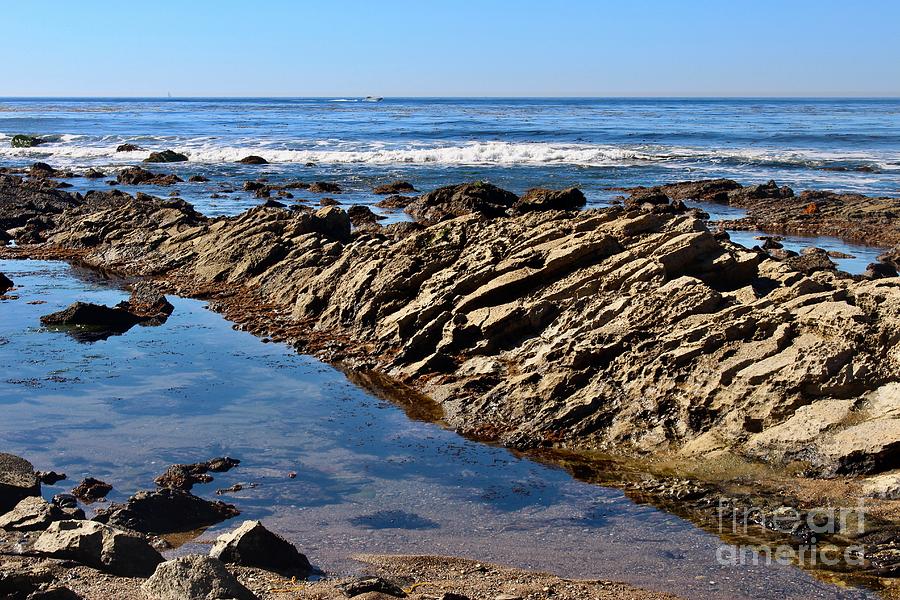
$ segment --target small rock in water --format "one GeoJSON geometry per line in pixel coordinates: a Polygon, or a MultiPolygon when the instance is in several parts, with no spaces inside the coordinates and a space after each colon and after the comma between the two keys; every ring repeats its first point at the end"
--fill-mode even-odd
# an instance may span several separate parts
{"type": "Polygon", "coordinates": [[[267,160],[259,156],[253,155],[249,155],[237,161],[242,164],[253,165],[262,165],[269,164],[267,160]]]}
{"type": "Polygon", "coordinates": [[[46,142],[44,139],[35,136],[19,134],[12,137],[11,142],[11,146],[15,148],[28,148],[37,146],[46,142]]]}
{"type": "Polygon", "coordinates": [[[0,295],[5,294],[9,290],[13,288],[14,286],[13,282],[4,274],[0,272],[0,295]]]}
{"type": "Polygon", "coordinates": [[[125,143],[120,145],[116,147],[116,152],[130,152],[142,150],[139,146],[131,143],[125,143]]]}
{"type": "Polygon", "coordinates": [[[338,184],[329,182],[315,182],[309,186],[308,190],[312,193],[341,193],[342,189],[338,184]]]}
{"type": "Polygon", "coordinates": [[[36,473],[43,484],[48,485],[53,485],[59,482],[59,481],[66,480],[67,476],[64,474],[58,473],[54,471],[42,472],[40,471],[36,473]]]}
{"type": "Polygon", "coordinates": [[[160,564],[150,578],[142,584],[141,588],[147,596],[153,600],[215,600],[219,599],[256,600],[257,596],[245,587],[227,570],[222,562],[214,558],[200,555],[187,555],[160,564]]]}
{"type": "Polygon", "coordinates": [[[72,490],[72,494],[77,498],[85,502],[94,502],[105,498],[114,487],[107,483],[92,477],[87,477],[77,486],[72,490]]]}
{"type": "Polygon", "coordinates": [[[307,577],[312,569],[307,557],[298,551],[295,546],[283,538],[269,531],[258,521],[245,521],[242,525],[232,532],[220,535],[209,555],[226,563],[260,568],[289,576],[307,577]]]}
{"type": "Polygon", "coordinates": [[[161,163],[180,162],[184,162],[189,160],[186,155],[168,149],[160,152],[154,152],[149,155],[150,156],[143,161],[147,163],[161,163]]]}
{"type": "Polygon", "coordinates": [[[106,509],[98,512],[94,519],[99,522],[148,534],[162,534],[189,531],[216,524],[241,514],[235,506],[219,501],[209,501],[182,490],[163,488],[158,490],[138,492],[124,504],[113,505],[106,509]]]}
{"type": "Polygon", "coordinates": [[[89,179],[97,179],[106,177],[105,173],[99,170],[93,168],[85,172],[83,176],[89,179]]]}
{"type": "Polygon", "coordinates": [[[189,177],[188,181],[192,183],[199,183],[208,182],[209,180],[208,178],[202,175],[193,175],[189,177]]]}
{"type": "Polygon", "coordinates": [[[373,193],[380,195],[401,194],[403,193],[418,192],[408,181],[396,181],[391,183],[378,186],[373,189],[373,193]]]}

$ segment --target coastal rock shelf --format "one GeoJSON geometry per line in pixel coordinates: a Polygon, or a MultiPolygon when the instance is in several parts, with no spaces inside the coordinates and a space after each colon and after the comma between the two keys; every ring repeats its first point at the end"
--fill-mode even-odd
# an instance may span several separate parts
{"type": "Polygon", "coordinates": [[[825,263],[793,263],[744,249],[709,231],[701,217],[674,201],[650,197],[611,209],[582,211],[534,210],[507,216],[517,197],[501,190],[488,194],[478,186],[447,188],[454,205],[429,204],[429,226],[406,223],[351,231],[348,216],[336,206],[313,211],[260,207],[231,218],[206,219],[185,202],[99,191],[81,197],[6,175],[0,182],[0,226],[13,229],[21,247],[4,251],[7,256],[66,257],[127,276],[154,277],[180,293],[211,298],[229,318],[330,361],[381,371],[421,389],[443,406],[447,422],[464,433],[522,448],[554,445],[638,455],[719,456],[725,452],[782,465],[801,459],[815,475],[866,474],[895,468],[900,444],[900,333],[900,278],[864,279],[839,273],[825,263]]]}

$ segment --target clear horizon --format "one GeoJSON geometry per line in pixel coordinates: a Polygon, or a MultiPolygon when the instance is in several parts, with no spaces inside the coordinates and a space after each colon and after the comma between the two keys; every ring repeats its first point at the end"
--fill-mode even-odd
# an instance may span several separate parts
{"type": "Polygon", "coordinates": [[[330,5],[277,0],[253,7],[235,1],[182,3],[163,0],[150,7],[97,0],[75,3],[47,0],[37,12],[31,3],[5,5],[0,50],[12,57],[0,86],[0,98],[106,97],[172,98],[295,98],[356,96],[470,98],[895,98],[900,96],[900,37],[896,33],[900,3],[876,0],[859,7],[835,0],[783,2],[768,0],[737,6],[700,0],[675,3],[658,0],[629,4],[576,0],[556,5],[533,1],[422,3],[397,0],[376,4],[354,0],[330,5]]]}

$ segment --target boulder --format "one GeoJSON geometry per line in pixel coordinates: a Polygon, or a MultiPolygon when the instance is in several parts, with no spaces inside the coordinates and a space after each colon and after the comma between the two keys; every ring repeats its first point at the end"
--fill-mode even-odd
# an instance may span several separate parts
{"type": "Polygon", "coordinates": [[[401,194],[403,193],[418,192],[409,182],[399,180],[388,184],[379,185],[373,189],[373,193],[380,195],[401,194]]]}
{"type": "Polygon", "coordinates": [[[336,206],[328,206],[315,212],[313,216],[315,220],[315,229],[327,236],[339,240],[346,240],[350,238],[351,230],[351,221],[347,212],[336,206]]]}
{"type": "Polygon", "coordinates": [[[28,148],[40,145],[46,142],[46,140],[35,136],[19,134],[12,137],[11,142],[11,146],[15,148],[28,148]]]}
{"type": "Polygon", "coordinates": [[[105,173],[95,168],[92,168],[84,173],[83,177],[90,179],[98,179],[107,177],[105,173]]]}
{"type": "Polygon", "coordinates": [[[120,145],[116,147],[116,152],[128,152],[139,151],[143,149],[138,146],[131,143],[125,143],[120,145]]]}
{"type": "Polygon", "coordinates": [[[157,325],[164,323],[174,310],[173,306],[159,290],[153,281],[140,281],[131,285],[131,295],[129,299],[118,304],[115,308],[125,311],[139,319],[142,324],[157,325]]]}
{"type": "Polygon", "coordinates": [[[329,182],[315,182],[308,187],[308,191],[315,193],[341,193],[342,189],[338,184],[329,182]]]}
{"type": "Polygon", "coordinates": [[[376,214],[366,206],[362,205],[353,205],[348,208],[346,212],[353,226],[359,227],[360,225],[367,224],[376,223],[377,221],[386,218],[376,214]]]}
{"type": "Polygon", "coordinates": [[[140,318],[118,307],[114,308],[90,303],[76,302],[65,310],[42,316],[40,320],[44,326],[64,330],[80,342],[92,342],[104,340],[114,335],[121,335],[139,322],[140,318]]]}
{"type": "Polygon", "coordinates": [[[64,520],[70,518],[60,508],[47,502],[38,496],[31,496],[22,500],[10,511],[0,516],[0,529],[19,531],[31,531],[44,530],[54,521],[64,520]]]}
{"type": "Polygon", "coordinates": [[[392,195],[374,204],[376,207],[388,209],[404,209],[417,199],[415,198],[417,197],[397,195],[392,195]]]}
{"type": "Polygon", "coordinates": [[[0,514],[10,511],[21,501],[26,498],[40,495],[40,482],[31,463],[20,457],[5,453],[0,453],[0,514]]]}
{"type": "Polygon", "coordinates": [[[99,511],[94,520],[114,526],[150,534],[162,534],[189,531],[216,524],[241,514],[234,506],[220,501],[209,501],[196,496],[187,491],[168,488],[163,488],[158,490],[138,492],[123,505],[113,505],[106,509],[99,511]]]}
{"type": "Polygon", "coordinates": [[[475,213],[490,217],[498,217],[504,215],[509,208],[513,206],[518,199],[516,195],[491,184],[480,181],[476,182],[442,187],[422,195],[407,207],[405,211],[418,221],[425,224],[431,224],[452,218],[475,213]]]}
{"type": "Polygon", "coordinates": [[[57,176],[58,171],[48,164],[43,162],[34,162],[28,171],[28,175],[33,178],[47,178],[57,176]]]}
{"type": "Polygon", "coordinates": [[[864,275],[869,278],[874,279],[878,279],[890,277],[898,277],[898,270],[894,265],[883,262],[875,262],[868,265],[864,275]]]}
{"type": "Polygon", "coordinates": [[[586,199],[581,190],[572,187],[561,190],[554,190],[542,188],[533,188],[526,191],[512,207],[512,211],[517,214],[535,211],[548,210],[573,210],[583,207],[586,203],[586,199]]]}
{"type": "Polygon", "coordinates": [[[117,178],[118,183],[129,185],[154,185],[167,186],[184,181],[174,174],[156,174],[140,167],[135,166],[124,169],[118,173],[117,178]]]}
{"type": "Polygon", "coordinates": [[[60,481],[66,480],[67,478],[66,474],[62,473],[58,473],[54,471],[38,471],[36,473],[42,484],[49,485],[54,485],[60,481]]]}
{"type": "Polygon", "coordinates": [[[259,156],[253,155],[249,155],[236,162],[249,165],[262,165],[269,164],[267,160],[259,156]]]}
{"type": "Polygon", "coordinates": [[[810,274],[819,271],[834,271],[838,266],[831,260],[826,251],[818,248],[808,248],[803,251],[802,255],[785,260],[785,264],[792,269],[806,274],[810,274]]]}
{"type": "Polygon", "coordinates": [[[319,200],[319,205],[323,207],[336,206],[340,205],[340,202],[333,198],[326,197],[319,200]]]}
{"type": "Polygon", "coordinates": [[[189,177],[188,181],[192,183],[201,183],[208,182],[209,180],[210,179],[202,175],[193,175],[189,177]]]}
{"type": "Polygon", "coordinates": [[[4,273],[0,273],[0,295],[4,294],[8,291],[14,287],[13,281],[8,278],[4,273]]]}
{"type": "Polygon", "coordinates": [[[160,564],[150,578],[142,584],[141,589],[152,600],[254,600],[258,597],[245,587],[229,572],[220,560],[200,555],[187,555],[160,564]]]}
{"type": "Polygon", "coordinates": [[[92,477],[87,477],[77,486],[72,491],[72,495],[85,502],[93,502],[105,498],[112,489],[112,485],[92,477]]]}
{"type": "Polygon", "coordinates": [[[144,537],[93,521],[66,520],[54,522],[36,541],[33,547],[35,553],[56,558],[69,559],[112,574],[128,577],[148,577],[164,559],[149,543],[144,537]]]}
{"type": "Polygon", "coordinates": [[[143,161],[147,163],[160,163],[183,162],[190,160],[186,155],[168,149],[160,152],[153,152],[143,161]]]}
{"type": "Polygon", "coordinates": [[[307,577],[312,569],[307,557],[298,551],[295,546],[283,538],[269,531],[258,521],[246,521],[234,531],[219,536],[210,553],[212,557],[227,563],[260,568],[289,576],[307,577]]]}

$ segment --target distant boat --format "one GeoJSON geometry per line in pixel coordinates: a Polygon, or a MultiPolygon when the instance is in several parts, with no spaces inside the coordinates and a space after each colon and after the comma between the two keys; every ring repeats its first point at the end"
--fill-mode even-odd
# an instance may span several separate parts
{"type": "Polygon", "coordinates": [[[366,102],[379,102],[383,101],[383,97],[372,96],[368,96],[364,98],[365,103],[366,102]]]}

